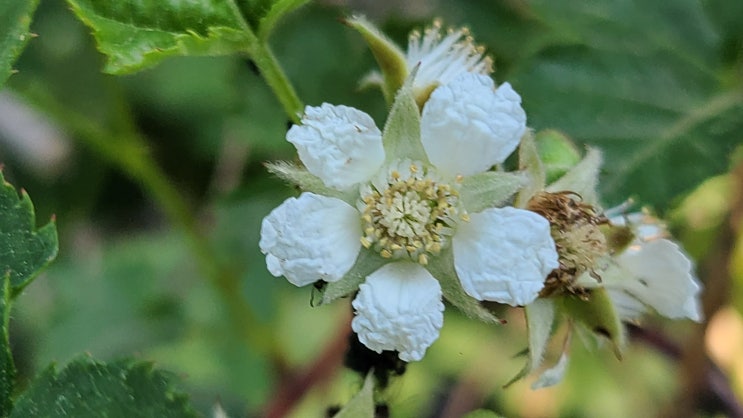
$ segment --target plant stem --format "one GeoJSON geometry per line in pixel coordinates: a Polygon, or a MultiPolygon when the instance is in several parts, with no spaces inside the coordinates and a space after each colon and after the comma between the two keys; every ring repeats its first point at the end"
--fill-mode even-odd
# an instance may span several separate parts
{"type": "Polygon", "coordinates": [[[268,45],[260,42],[256,37],[255,42],[251,49],[250,55],[263,77],[283,107],[285,112],[291,121],[296,124],[300,123],[300,116],[303,111],[304,106],[298,97],[292,85],[283,71],[268,45]]]}
{"type": "Polygon", "coordinates": [[[300,123],[300,117],[304,107],[295,90],[270,48],[266,39],[258,37],[253,29],[234,0],[232,0],[227,3],[233,10],[236,15],[240,17],[240,24],[247,39],[245,51],[253,61],[268,85],[281,104],[288,118],[294,123],[300,123]]]}
{"type": "Polygon", "coordinates": [[[214,287],[227,306],[228,313],[235,330],[250,348],[270,357],[276,353],[273,333],[258,321],[253,312],[242,297],[240,282],[237,273],[223,266],[209,243],[208,238],[200,229],[195,215],[183,196],[168,178],[149,152],[146,142],[137,129],[127,106],[123,98],[117,97],[116,119],[111,127],[102,126],[83,115],[71,110],[48,95],[41,94],[38,101],[49,113],[75,133],[74,137],[82,142],[141,186],[157,204],[172,223],[184,233],[192,253],[201,272],[214,287]]]}

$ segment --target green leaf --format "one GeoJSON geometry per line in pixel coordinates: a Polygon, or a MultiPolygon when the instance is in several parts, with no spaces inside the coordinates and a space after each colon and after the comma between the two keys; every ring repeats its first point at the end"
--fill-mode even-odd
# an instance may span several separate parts
{"type": "Polygon", "coordinates": [[[86,359],[80,359],[72,362],[59,372],[52,365],[33,381],[27,391],[20,396],[11,415],[12,418],[33,417],[56,417],[60,416],[85,417],[196,417],[196,413],[188,403],[186,396],[176,391],[173,386],[174,376],[169,373],[153,370],[151,364],[122,361],[109,364],[101,363],[86,359]]]}
{"type": "Polygon", "coordinates": [[[472,213],[476,213],[488,208],[501,206],[505,203],[520,189],[529,184],[528,179],[525,173],[515,172],[498,172],[490,171],[469,176],[464,178],[461,189],[460,194],[463,204],[467,211],[472,213]]]}
{"type": "Polygon", "coordinates": [[[11,299],[36,277],[43,267],[47,265],[56,257],[58,249],[57,233],[54,219],[37,231],[33,204],[25,191],[21,191],[20,199],[13,186],[5,181],[0,171],[0,272],[10,275],[11,299]]]}
{"type": "Polygon", "coordinates": [[[219,1],[157,0],[145,0],[134,2],[110,0],[67,0],[73,11],[82,21],[92,29],[100,51],[108,57],[104,71],[116,74],[129,73],[152,66],[168,56],[183,55],[222,55],[248,51],[255,38],[232,0],[219,1]]]}
{"type": "Polygon", "coordinates": [[[428,158],[421,141],[420,118],[420,112],[412,90],[412,83],[417,71],[414,70],[403,86],[398,92],[389,114],[383,133],[383,143],[387,163],[406,158],[428,164],[428,158]]]}
{"type": "Polygon", "coordinates": [[[375,418],[375,408],[373,396],[374,384],[374,375],[372,371],[366,376],[362,389],[332,418],[375,418]]]}
{"type": "Polygon", "coordinates": [[[9,324],[11,300],[10,276],[7,272],[2,278],[0,285],[0,417],[5,417],[12,407],[12,401],[11,397],[13,390],[16,371],[14,365],[9,342],[9,324]]]}
{"type": "Polygon", "coordinates": [[[12,73],[12,66],[19,55],[32,35],[29,31],[29,27],[32,20],[32,16],[38,4],[38,0],[5,0],[0,2],[0,88],[12,73]]]}
{"type": "Polygon", "coordinates": [[[271,5],[271,7],[266,14],[260,19],[258,29],[258,37],[265,42],[275,28],[278,22],[285,16],[309,2],[309,0],[278,0],[271,5]]]}
{"type": "Polygon", "coordinates": [[[688,191],[705,178],[726,171],[729,150],[740,141],[739,133],[743,128],[743,96],[738,81],[726,82],[734,69],[725,67],[719,57],[720,39],[704,12],[701,1],[689,0],[666,2],[620,2],[604,0],[594,2],[537,0],[528,3],[536,24],[549,28],[548,40],[511,81],[521,94],[532,126],[539,128],[555,127],[579,141],[601,147],[607,156],[600,190],[610,204],[616,204],[631,196],[662,209],[677,195],[688,191]],[[561,100],[543,100],[547,97],[559,97],[561,100]]]}

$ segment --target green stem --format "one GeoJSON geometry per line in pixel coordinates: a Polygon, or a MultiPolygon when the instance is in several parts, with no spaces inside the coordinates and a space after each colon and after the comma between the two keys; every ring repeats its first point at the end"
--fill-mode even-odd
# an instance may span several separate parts
{"type": "Polygon", "coordinates": [[[260,42],[256,37],[256,42],[252,47],[250,53],[251,57],[260,71],[261,74],[283,107],[285,112],[292,122],[296,124],[300,123],[300,116],[304,110],[304,106],[297,95],[292,85],[283,71],[268,45],[260,42]]]}
{"type": "Polygon", "coordinates": [[[183,231],[201,272],[213,285],[227,306],[228,312],[235,329],[250,347],[271,357],[275,351],[275,343],[272,332],[258,321],[252,311],[243,298],[238,274],[222,266],[216,254],[208,242],[208,238],[199,228],[195,215],[183,196],[171,182],[151,155],[144,139],[137,130],[124,101],[119,99],[118,119],[114,124],[119,126],[112,128],[102,127],[83,115],[70,110],[50,97],[44,97],[40,102],[44,104],[46,109],[75,133],[75,137],[83,142],[107,161],[119,169],[141,186],[158,205],[171,222],[183,231]]]}
{"type": "Polygon", "coordinates": [[[263,77],[281,104],[286,114],[293,123],[300,123],[300,116],[304,109],[304,107],[295,90],[270,48],[266,39],[259,38],[248,23],[240,9],[234,1],[229,1],[228,4],[233,10],[236,16],[240,16],[240,24],[247,38],[245,51],[253,61],[263,77]]]}

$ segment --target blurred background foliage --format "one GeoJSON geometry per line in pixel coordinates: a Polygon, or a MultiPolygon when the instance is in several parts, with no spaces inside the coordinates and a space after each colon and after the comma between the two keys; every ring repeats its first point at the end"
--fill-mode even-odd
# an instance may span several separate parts
{"type": "MultiPolygon", "coordinates": [[[[178,373],[197,408],[207,415],[217,401],[230,416],[260,416],[282,399],[294,417],[321,417],[326,407],[345,402],[361,386],[361,379],[340,367],[350,313],[348,300],[313,310],[311,289],[299,289],[269,275],[257,245],[261,218],[294,191],[265,172],[263,161],[296,159],[293,148],[284,139],[289,119],[246,56],[169,58],[156,67],[132,75],[112,76],[101,73],[104,62],[89,33],[63,2],[42,0],[31,27],[38,36],[29,43],[0,96],[0,157],[6,178],[32,195],[40,223],[55,214],[60,233],[60,258],[21,296],[13,318],[11,336],[21,379],[27,379],[51,361],[63,364],[84,352],[103,360],[134,356],[178,373]],[[161,170],[153,174],[176,189],[196,215],[205,246],[213,249],[218,262],[240,277],[237,292],[254,313],[248,324],[267,345],[245,344],[219,291],[204,277],[185,230],[167,216],[153,190],[143,186],[136,175],[142,153],[151,153],[161,170]],[[297,388],[302,396],[291,402],[288,393],[297,388]]],[[[379,91],[358,91],[358,80],[376,65],[360,36],[337,21],[352,12],[365,13],[403,46],[408,32],[440,16],[448,26],[466,25],[495,60],[497,82],[510,81],[522,96],[531,128],[558,128],[582,144],[600,147],[606,153],[601,188],[607,208],[631,198],[668,219],[674,232],[698,263],[699,276],[706,283],[705,306],[708,322],[702,325],[647,318],[621,363],[607,350],[575,343],[567,380],[553,389],[530,391],[530,380],[501,388],[523,365],[514,355],[525,347],[526,335],[520,310],[507,311],[508,326],[495,328],[477,324],[448,309],[442,334],[421,363],[412,363],[386,394],[393,417],[453,417],[484,405],[506,416],[626,417],[631,416],[735,416],[730,407],[743,393],[743,134],[743,4],[738,0],[619,1],[480,0],[391,2],[341,0],[312,2],[282,21],[270,43],[304,104],[328,102],[362,108],[382,124],[387,109],[379,91]]]]}

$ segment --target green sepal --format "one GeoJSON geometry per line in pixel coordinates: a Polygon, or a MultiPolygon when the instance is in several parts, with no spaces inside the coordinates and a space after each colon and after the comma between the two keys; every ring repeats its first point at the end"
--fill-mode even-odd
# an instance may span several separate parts
{"type": "Polygon", "coordinates": [[[360,285],[365,281],[366,277],[384,265],[391,261],[383,258],[375,252],[362,248],[352,268],[338,281],[326,284],[320,289],[321,294],[320,303],[321,305],[330,303],[337,299],[348,295],[358,289],[360,285]]]}
{"type": "Polygon", "coordinates": [[[282,161],[265,163],[266,169],[280,178],[298,187],[303,191],[310,192],[329,197],[337,198],[346,202],[355,207],[355,202],[358,196],[358,192],[343,192],[326,186],[321,179],[308,171],[304,168],[288,162],[282,161]]]}
{"type": "Polygon", "coordinates": [[[583,299],[572,295],[567,295],[559,298],[562,310],[567,317],[591,330],[594,334],[605,338],[611,343],[613,352],[618,359],[622,359],[622,352],[625,346],[626,341],[625,330],[610,298],[605,288],[595,288],[591,289],[587,299],[583,299]]]}
{"type": "Polygon", "coordinates": [[[524,207],[532,196],[544,189],[546,176],[544,166],[539,156],[538,150],[534,138],[534,133],[528,129],[521,139],[519,147],[519,170],[525,172],[528,178],[528,183],[517,196],[514,207],[524,207]]]}
{"type": "Polygon", "coordinates": [[[337,413],[332,418],[375,418],[374,387],[375,381],[373,372],[369,372],[366,377],[363,385],[360,391],[354,395],[350,401],[337,413]]]}
{"type": "Polygon", "coordinates": [[[26,286],[56,257],[58,250],[58,242],[56,226],[53,219],[42,227],[37,229],[33,204],[27,193],[21,189],[20,199],[12,185],[6,182],[0,170],[0,274],[10,274],[11,300],[26,286]]]}
{"type": "Polygon", "coordinates": [[[512,196],[522,188],[528,185],[528,178],[526,174],[522,172],[505,172],[489,171],[466,177],[463,180],[460,191],[460,197],[466,210],[471,213],[477,213],[487,208],[503,206],[512,196]]]}
{"type": "Polygon", "coordinates": [[[567,347],[565,348],[555,365],[542,372],[536,381],[531,384],[531,389],[535,390],[548,387],[553,386],[560,382],[563,378],[566,372],[569,361],[569,353],[567,347]]]}
{"type": "Polygon", "coordinates": [[[584,158],[563,176],[553,183],[546,187],[546,191],[552,192],[570,191],[579,194],[584,202],[593,205],[598,205],[598,195],[597,191],[598,179],[602,162],[602,156],[600,151],[595,148],[589,148],[584,158]]]}
{"type": "Polygon", "coordinates": [[[524,310],[527,323],[528,339],[527,359],[526,363],[519,373],[503,386],[508,387],[517,381],[522,379],[536,370],[541,364],[549,341],[553,333],[555,318],[555,304],[553,300],[549,298],[538,298],[530,304],[525,306],[524,310]]]}
{"type": "Polygon", "coordinates": [[[413,93],[412,85],[418,66],[411,72],[410,76],[399,90],[391,109],[382,136],[387,164],[406,158],[426,164],[430,164],[426,153],[421,141],[421,131],[420,127],[421,119],[420,112],[413,93]]]}
{"type": "Polygon", "coordinates": [[[462,287],[454,267],[453,252],[451,246],[442,251],[438,256],[430,257],[427,268],[433,277],[437,278],[441,286],[443,295],[446,300],[469,317],[486,323],[499,324],[506,322],[496,316],[486,308],[480,304],[480,301],[468,295],[462,287]]]}
{"type": "Polygon", "coordinates": [[[544,166],[547,184],[551,183],[564,175],[581,160],[581,154],[577,146],[564,134],[556,130],[549,129],[540,131],[536,133],[535,140],[538,154],[544,166]]]}
{"type": "Polygon", "coordinates": [[[382,88],[385,99],[389,103],[395,98],[395,94],[404,84],[409,72],[404,52],[383,34],[370,22],[364,16],[354,16],[343,21],[346,24],[359,32],[367,43],[373,54],[381,70],[383,78],[383,83],[382,88]]]}
{"type": "Polygon", "coordinates": [[[11,301],[11,296],[10,275],[7,273],[2,276],[0,287],[0,388],[0,417],[7,417],[12,407],[12,395],[15,382],[16,371],[11,353],[9,339],[9,324],[11,301]]]}

